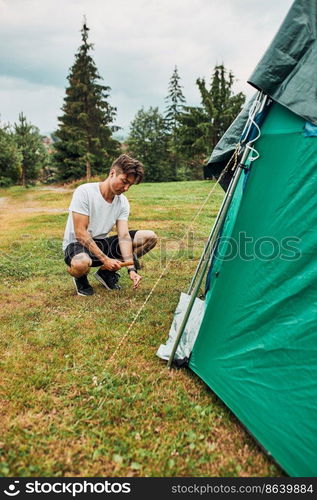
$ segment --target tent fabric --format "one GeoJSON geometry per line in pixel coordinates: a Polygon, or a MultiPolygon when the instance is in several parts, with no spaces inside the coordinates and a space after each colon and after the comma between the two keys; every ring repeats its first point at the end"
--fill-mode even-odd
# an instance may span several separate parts
{"type": "Polygon", "coordinates": [[[222,263],[222,256],[226,254],[231,248],[231,243],[230,238],[233,226],[235,222],[243,194],[246,177],[250,171],[243,171],[236,187],[234,196],[231,202],[221,231],[217,240],[214,254],[207,274],[205,294],[208,302],[209,295],[212,291],[212,289],[215,285],[222,263]]]}
{"type": "Polygon", "coordinates": [[[317,124],[317,86],[316,71],[317,49],[317,0],[296,0],[291,7],[284,21],[268,49],[258,64],[248,81],[251,85],[263,91],[275,101],[281,104],[308,121],[317,124]]]}
{"type": "Polygon", "coordinates": [[[239,189],[236,195],[239,199],[232,223],[227,224],[226,237],[239,244],[234,256],[230,245],[217,264],[217,277],[212,269],[210,289],[207,295],[206,311],[188,364],[224,402],[289,475],[317,477],[317,266],[316,262],[317,242],[317,217],[316,200],[317,178],[317,138],[304,136],[305,120],[278,104],[274,103],[262,127],[261,138],[255,143],[261,157],[253,163],[244,186],[243,197],[239,189]]]}
{"type": "MultiPolygon", "coordinates": [[[[256,93],[244,106],[236,118],[219,141],[215,147],[207,164],[204,169],[204,178],[210,178],[214,177],[218,178],[228,162],[236,148],[248,119],[250,109],[255,99],[256,93]]],[[[232,174],[224,179],[224,183],[220,182],[223,189],[227,190],[232,174]]]]}
{"type": "Polygon", "coordinates": [[[304,132],[305,136],[310,137],[316,137],[317,135],[317,125],[314,125],[309,122],[306,122],[304,129],[304,132]]]}
{"type": "MultiPolygon", "coordinates": [[[[204,171],[205,177],[206,179],[206,172],[209,172],[209,178],[213,175],[214,177],[219,178],[236,148],[238,143],[241,145],[245,144],[256,139],[258,135],[258,128],[263,122],[269,110],[272,103],[272,99],[267,99],[263,109],[255,114],[254,121],[258,127],[257,127],[252,124],[249,128],[250,122],[248,123],[250,113],[252,116],[254,111],[251,109],[255,103],[255,99],[259,97],[257,92],[253,97],[245,106],[217,144],[204,171]]],[[[222,175],[219,182],[222,188],[226,191],[230,183],[233,173],[232,169],[229,167],[228,172],[222,175]]],[[[238,157],[238,161],[242,160],[238,157]]]]}

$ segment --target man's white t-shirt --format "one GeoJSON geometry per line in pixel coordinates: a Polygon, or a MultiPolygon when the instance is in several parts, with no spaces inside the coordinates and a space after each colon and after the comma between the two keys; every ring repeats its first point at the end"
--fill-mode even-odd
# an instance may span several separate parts
{"type": "Polygon", "coordinates": [[[99,182],[94,183],[88,183],[81,185],[74,191],[72,200],[69,209],[69,213],[64,235],[63,244],[63,251],[69,244],[77,241],[74,231],[72,212],[76,212],[88,216],[89,220],[88,231],[93,239],[101,239],[105,238],[117,220],[128,220],[130,209],[129,203],[126,197],[122,194],[116,195],[111,203],[107,202],[103,197],[100,191],[99,182]]]}

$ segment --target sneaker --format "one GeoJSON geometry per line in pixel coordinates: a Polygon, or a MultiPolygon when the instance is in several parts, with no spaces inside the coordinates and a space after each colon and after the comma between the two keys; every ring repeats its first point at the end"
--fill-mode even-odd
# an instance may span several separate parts
{"type": "Polygon", "coordinates": [[[136,270],[137,271],[141,269],[141,265],[136,254],[134,252],[133,254],[133,258],[134,266],[136,270]]]}
{"type": "Polygon", "coordinates": [[[117,272],[106,270],[99,269],[95,274],[95,278],[106,288],[109,290],[117,290],[121,289],[121,287],[118,283],[120,276],[117,272]]]}
{"type": "Polygon", "coordinates": [[[76,289],[78,295],[85,296],[89,296],[94,294],[94,290],[93,289],[89,283],[87,277],[87,275],[83,275],[82,277],[78,278],[73,277],[73,279],[76,289]]]}

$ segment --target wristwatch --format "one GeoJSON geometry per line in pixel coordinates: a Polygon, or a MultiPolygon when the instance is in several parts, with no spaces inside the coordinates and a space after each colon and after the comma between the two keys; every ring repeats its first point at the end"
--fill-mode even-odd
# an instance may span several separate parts
{"type": "Polygon", "coordinates": [[[137,272],[135,267],[129,267],[131,268],[127,268],[127,271],[129,275],[131,271],[137,272]]]}

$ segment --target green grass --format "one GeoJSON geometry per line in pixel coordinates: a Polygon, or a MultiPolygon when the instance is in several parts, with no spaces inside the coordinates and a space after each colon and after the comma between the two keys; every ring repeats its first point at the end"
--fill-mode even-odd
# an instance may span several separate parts
{"type": "Polygon", "coordinates": [[[155,353],[160,343],[165,342],[179,294],[187,288],[222,198],[222,191],[217,187],[202,212],[192,221],[213,185],[204,180],[195,182],[146,184],[133,187],[128,194],[132,206],[130,228],[155,230],[159,237],[159,243],[154,251],[144,258],[142,288],[133,292],[126,272],[121,272],[123,289],[119,292],[109,293],[91,277],[95,290],[95,296],[86,298],[75,295],[72,282],[66,271],[60,246],[72,191],[14,187],[0,191],[1,291],[0,321],[1,325],[1,396],[0,476],[278,476],[283,474],[261,451],[223,404],[198,377],[187,369],[169,371],[155,353]],[[128,328],[151,292],[150,297],[133,327],[128,328]],[[153,291],[153,287],[166,265],[164,274],[153,291]]]}

